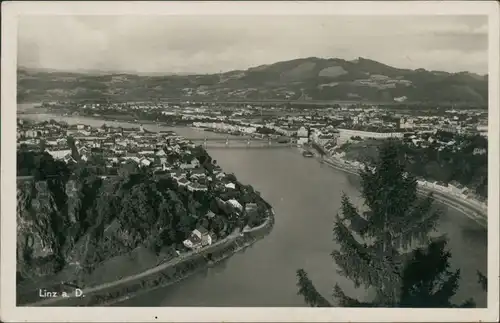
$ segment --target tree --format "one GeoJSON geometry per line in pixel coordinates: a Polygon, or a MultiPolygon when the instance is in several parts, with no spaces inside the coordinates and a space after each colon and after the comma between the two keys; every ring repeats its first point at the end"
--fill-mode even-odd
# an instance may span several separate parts
{"type": "Polygon", "coordinates": [[[179,154],[175,153],[169,153],[167,156],[167,161],[169,164],[173,164],[177,161],[179,160],[180,156],[179,154]]]}
{"type": "Polygon", "coordinates": [[[447,241],[441,237],[430,243],[427,248],[420,248],[414,251],[411,258],[402,273],[403,285],[399,307],[443,308],[448,307],[474,307],[474,302],[469,300],[458,306],[455,305],[450,302],[451,297],[457,292],[460,275],[460,270],[458,269],[453,272],[449,270],[451,253],[445,249],[447,241]]]}
{"type": "Polygon", "coordinates": [[[43,153],[47,148],[47,144],[45,139],[41,139],[39,145],[40,149],[40,153],[41,152],[43,153]]]}
{"type": "Polygon", "coordinates": [[[331,305],[326,298],[323,297],[315,288],[312,282],[308,277],[307,273],[303,269],[299,269],[297,272],[299,292],[299,294],[303,296],[307,304],[308,304],[312,307],[330,307],[331,305]]]}
{"type": "Polygon", "coordinates": [[[81,160],[80,159],[80,155],[76,146],[76,144],[74,138],[71,136],[67,136],[66,140],[68,145],[71,150],[72,158],[77,161],[81,160]]]}
{"type": "Polygon", "coordinates": [[[238,181],[237,180],[236,176],[232,173],[228,174],[227,173],[226,178],[227,180],[234,183],[234,182],[238,181]]]}
{"type": "Polygon", "coordinates": [[[484,291],[487,291],[487,277],[484,275],[479,271],[477,271],[478,281],[478,282],[481,286],[484,291]]]}
{"type": "Polygon", "coordinates": [[[313,148],[319,153],[321,158],[323,159],[326,155],[327,157],[327,152],[319,145],[318,144],[313,142],[312,145],[313,148]]]}
{"type": "Polygon", "coordinates": [[[133,174],[137,174],[139,172],[139,168],[137,164],[133,161],[129,160],[118,169],[118,175],[121,177],[127,177],[133,174]]]}
{"type": "MultiPolygon", "coordinates": [[[[445,250],[446,240],[431,241],[427,234],[434,229],[440,211],[432,209],[432,195],[421,198],[417,197],[415,178],[405,170],[405,157],[393,141],[389,141],[380,147],[378,160],[367,163],[360,173],[362,182],[362,193],[367,211],[361,212],[353,205],[345,194],[342,197],[341,213],[336,215],[333,232],[334,238],[340,247],[331,254],[339,268],[338,273],[353,281],[356,287],[372,288],[377,293],[373,302],[362,302],[345,294],[338,284],[334,288],[334,295],[339,305],[349,307],[392,307],[396,306],[431,307],[450,306],[449,299],[456,291],[460,271],[452,272],[448,271],[450,254],[445,250]]],[[[297,271],[299,292],[310,306],[332,306],[316,290],[303,269],[297,271]]]]}

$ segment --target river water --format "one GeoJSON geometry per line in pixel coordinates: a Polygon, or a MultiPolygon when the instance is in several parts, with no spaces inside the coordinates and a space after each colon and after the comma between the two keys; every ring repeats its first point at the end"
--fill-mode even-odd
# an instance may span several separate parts
{"type": "MultiPolygon", "coordinates": [[[[276,218],[274,229],[269,235],[241,253],[236,254],[224,262],[191,277],[177,284],[150,292],[118,304],[124,306],[288,306],[296,307],[306,306],[301,296],[297,295],[295,271],[301,267],[306,270],[319,291],[328,298],[335,283],[339,284],[348,295],[364,299],[370,297],[365,290],[355,288],[351,282],[336,273],[336,267],[330,255],[335,246],[332,232],[334,216],[341,206],[341,193],[345,192],[357,204],[361,204],[357,181],[353,176],[331,168],[312,159],[304,158],[294,149],[235,149],[213,148],[207,150],[226,172],[234,172],[241,182],[251,184],[275,208],[276,218]]],[[[457,211],[443,206],[444,213],[440,220],[438,231],[448,236],[452,257],[452,269],[461,269],[460,287],[455,297],[456,302],[473,297],[479,307],[486,307],[486,294],[477,282],[476,269],[486,274],[487,262],[487,231],[475,222],[457,211]]],[[[38,114],[24,116],[31,119],[46,120],[51,118],[72,123],[80,123],[98,126],[104,123],[110,125],[133,126],[122,122],[112,122],[80,117],[65,117],[38,114]]],[[[148,130],[173,130],[185,137],[201,137],[199,132],[189,128],[164,128],[153,125],[145,125],[148,130]]],[[[222,136],[209,132],[203,132],[207,136],[222,136]]]]}

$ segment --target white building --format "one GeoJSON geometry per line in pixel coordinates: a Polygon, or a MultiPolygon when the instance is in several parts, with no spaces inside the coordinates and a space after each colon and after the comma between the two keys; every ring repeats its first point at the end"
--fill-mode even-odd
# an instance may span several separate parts
{"type": "Polygon", "coordinates": [[[338,142],[345,142],[349,141],[353,137],[360,137],[361,139],[365,139],[372,138],[376,139],[399,138],[403,138],[405,133],[391,132],[384,133],[380,132],[370,132],[357,130],[347,129],[338,129],[339,135],[338,142]]]}
{"type": "Polygon", "coordinates": [[[191,249],[195,249],[212,244],[214,239],[213,238],[212,234],[207,231],[204,227],[200,227],[194,230],[193,230],[189,238],[183,241],[184,246],[191,249]]]}
{"type": "Polygon", "coordinates": [[[412,118],[406,118],[402,117],[400,120],[400,128],[403,129],[413,129],[414,127],[415,126],[412,118]]]}
{"type": "Polygon", "coordinates": [[[303,137],[307,138],[308,136],[308,130],[303,126],[301,127],[297,130],[297,136],[300,138],[305,138],[303,137]]]}
{"type": "Polygon", "coordinates": [[[481,124],[477,126],[477,130],[480,134],[480,135],[484,137],[488,137],[488,126],[487,124],[485,125],[486,124],[481,124]]]}
{"type": "Polygon", "coordinates": [[[45,150],[56,160],[63,160],[67,155],[71,155],[71,150],[45,150]]]}
{"type": "Polygon", "coordinates": [[[310,140],[306,137],[299,137],[297,140],[297,144],[299,145],[303,145],[308,143],[309,141],[310,140]]]}
{"type": "Polygon", "coordinates": [[[227,203],[240,212],[243,210],[243,207],[238,201],[234,199],[231,199],[226,202],[227,203]]]}
{"type": "Polygon", "coordinates": [[[146,167],[150,166],[152,162],[148,159],[146,158],[142,158],[140,161],[140,163],[141,165],[146,167]]]}

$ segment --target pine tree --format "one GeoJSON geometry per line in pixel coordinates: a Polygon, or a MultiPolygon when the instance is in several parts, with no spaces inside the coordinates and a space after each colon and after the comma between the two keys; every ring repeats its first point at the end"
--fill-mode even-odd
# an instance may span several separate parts
{"type": "Polygon", "coordinates": [[[80,160],[80,156],[78,150],[76,146],[75,139],[71,136],[67,136],[66,140],[68,145],[71,150],[72,158],[78,161],[80,160]]]}
{"type": "Polygon", "coordinates": [[[451,254],[446,248],[447,240],[441,237],[433,240],[426,248],[421,248],[417,249],[412,252],[412,257],[405,267],[402,273],[403,286],[401,292],[401,297],[398,306],[403,307],[445,308],[448,307],[474,307],[475,303],[470,299],[458,306],[451,303],[450,300],[457,290],[460,277],[460,270],[458,269],[453,272],[449,270],[449,261],[451,254]]]}
{"type": "MultiPolygon", "coordinates": [[[[366,163],[364,169],[360,172],[362,183],[362,194],[366,211],[359,211],[344,193],[342,197],[341,213],[336,215],[333,232],[335,241],[340,246],[331,254],[339,269],[338,273],[352,280],[357,288],[361,286],[374,290],[376,294],[374,302],[362,302],[346,295],[337,284],[334,288],[333,294],[339,307],[400,307],[404,306],[419,307],[445,307],[452,306],[448,299],[456,293],[460,272],[449,272],[449,252],[445,251],[446,241],[443,237],[432,242],[428,234],[433,231],[440,214],[432,205],[432,195],[418,198],[416,179],[405,170],[405,156],[400,153],[396,142],[389,140],[380,147],[378,161],[366,163]]],[[[297,271],[299,292],[310,306],[333,306],[316,291],[303,269],[297,271]]],[[[462,306],[472,306],[469,302],[462,306]]]]}
{"type": "Polygon", "coordinates": [[[487,291],[487,285],[488,285],[487,281],[487,277],[479,271],[477,271],[478,281],[478,282],[481,286],[484,291],[487,291]]]}

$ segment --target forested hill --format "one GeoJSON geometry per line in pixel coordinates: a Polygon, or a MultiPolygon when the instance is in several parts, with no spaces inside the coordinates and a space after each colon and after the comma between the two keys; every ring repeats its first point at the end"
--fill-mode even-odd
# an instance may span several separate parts
{"type": "Polygon", "coordinates": [[[401,69],[363,58],[352,61],[332,58],[326,59],[311,57],[282,62],[250,68],[243,71],[232,71],[219,74],[150,76],[119,73],[97,73],[93,72],[83,73],[62,72],[43,70],[18,69],[18,102],[35,102],[57,100],[101,99],[128,100],[175,99],[181,98],[203,100],[291,100],[295,101],[320,100],[335,100],[393,102],[397,101],[431,103],[462,103],[486,107],[488,95],[488,82],[487,75],[479,75],[467,72],[451,73],[436,71],[401,69]]]}
{"type": "MultiPolygon", "coordinates": [[[[215,180],[209,184],[209,191],[191,191],[180,185],[171,176],[154,174],[132,162],[124,164],[118,169],[118,174],[110,177],[101,176],[106,170],[105,166],[84,163],[70,164],[55,160],[47,153],[20,150],[17,157],[18,173],[17,190],[17,260],[18,282],[44,276],[59,275],[61,281],[78,281],[86,286],[113,279],[115,272],[124,274],[125,270],[141,270],[130,264],[130,256],[144,269],[155,266],[159,262],[177,257],[176,250],[183,250],[183,241],[189,237],[194,229],[202,227],[211,232],[214,239],[222,239],[239,227],[260,225],[264,221],[265,211],[270,207],[251,186],[240,184],[232,174],[226,174],[236,185],[236,189],[226,192],[222,190],[215,180]],[[251,203],[256,205],[257,213],[238,214],[224,202],[229,199],[238,199],[244,205],[251,203]]],[[[210,156],[199,147],[197,158],[207,161],[207,172],[210,176],[210,156]]]]}

